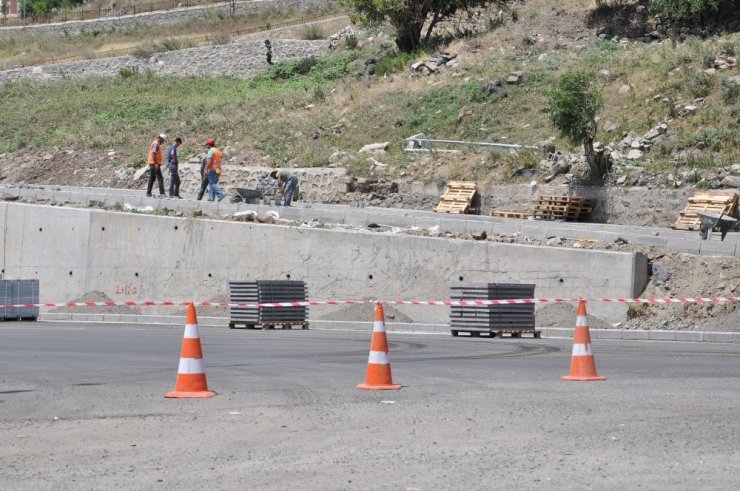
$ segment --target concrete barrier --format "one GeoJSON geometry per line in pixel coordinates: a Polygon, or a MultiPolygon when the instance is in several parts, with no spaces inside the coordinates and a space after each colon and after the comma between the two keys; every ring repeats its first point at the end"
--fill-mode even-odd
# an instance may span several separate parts
{"type": "MultiPolygon", "coordinates": [[[[0,202],[0,227],[4,231],[2,267],[7,278],[40,278],[42,301],[57,302],[79,298],[90,291],[101,291],[114,300],[226,300],[229,280],[290,279],[306,281],[312,299],[442,300],[448,298],[450,285],[460,282],[496,282],[535,283],[537,297],[610,296],[637,297],[647,281],[647,258],[642,254],[532,246],[359,231],[342,231],[308,227],[282,226],[191,218],[191,219],[0,202]]],[[[398,310],[418,323],[445,323],[449,314],[445,307],[398,306],[398,310]]],[[[589,313],[610,322],[623,322],[627,314],[625,304],[589,304],[589,313]]],[[[313,319],[343,307],[327,306],[311,308],[313,319]]],[[[163,308],[146,308],[143,313],[167,313],[163,308]]]]}

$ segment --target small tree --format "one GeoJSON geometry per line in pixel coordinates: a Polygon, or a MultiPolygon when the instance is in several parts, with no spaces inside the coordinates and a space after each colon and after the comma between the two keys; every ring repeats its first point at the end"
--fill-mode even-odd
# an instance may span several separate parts
{"type": "Polygon", "coordinates": [[[563,75],[558,81],[556,85],[548,94],[548,112],[553,125],[558,129],[561,135],[575,145],[583,145],[586,158],[593,177],[601,181],[609,170],[608,160],[604,158],[597,158],[593,145],[597,127],[595,116],[604,104],[599,89],[593,85],[589,77],[584,72],[572,71],[563,75]]]}
{"type": "Polygon", "coordinates": [[[473,9],[490,5],[495,5],[503,8],[508,6],[514,0],[340,0],[340,3],[353,9],[356,17],[362,22],[371,24],[388,21],[396,31],[396,44],[399,50],[405,52],[414,52],[422,43],[422,33],[426,23],[427,29],[423,39],[425,43],[429,41],[433,29],[439,22],[449,19],[458,11],[469,11],[473,9]]]}

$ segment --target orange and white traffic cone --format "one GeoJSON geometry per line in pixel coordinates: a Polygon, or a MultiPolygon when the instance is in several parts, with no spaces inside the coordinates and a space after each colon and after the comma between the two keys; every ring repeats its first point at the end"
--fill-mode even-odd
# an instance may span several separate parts
{"type": "Polygon", "coordinates": [[[568,381],[599,381],[606,380],[606,377],[597,375],[595,363],[591,348],[591,340],[587,320],[586,304],[585,300],[580,300],[578,306],[576,326],[574,336],[574,342],[572,352],[571,371],[570,375],[562,376],[562,379],[568,381]]]}
{"type": "Polygon", "coordinates": [[[195,306],[190,302],[187,311],[186,323],[175,390],[165,394],[165,398],[208,398],[217,394],[208,390],[206,377],[204,369],[202,351],[197,322],[195,306]]]}
{"type": "Polygon", "coordinates": [[[374,390],[397,390],[401,388],[401,385],[393,384],[390,363],[388,355],[388,345],[386,335],[383,309],[382,304],[378,303],[376,309],[367,370],[366,383],[355,386],[357,389],[374,390]]]}

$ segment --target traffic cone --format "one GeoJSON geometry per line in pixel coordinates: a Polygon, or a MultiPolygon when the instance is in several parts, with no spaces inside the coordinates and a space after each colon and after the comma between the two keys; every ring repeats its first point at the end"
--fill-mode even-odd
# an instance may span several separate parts
{"type": "Polygon", "coordinates": [[[606,380],[606,377],[597,375],[595,363],[591,348],[591,340],[587,320],[586,304],[585,300],[580,300],[578,306],[576,326],[574,336],[574,342],[572,352],[571,371],[570,375],[562,376],[562,379],[568,381],[599,381],[606,380]]]}
{"type": "Polygon", "coordinates": [[[401,385],[393,384],[390,363],[388,356],[388,347],[385,328],[384,315],[382,304],[378,303],[376,309],[366,378],[366,383],[355,386],[357,389],[374,390],[397,390],[401,388],[401,385]]]}
{"type": "Polygon", "coordinates": [[[202,352],[197,322],[195,306],[190,302],[187,311],[186,323],[175,390],[165,394],[165,398],[208,398],[217,394],[208,390],[205,372],[202,360],[202,352]]]}

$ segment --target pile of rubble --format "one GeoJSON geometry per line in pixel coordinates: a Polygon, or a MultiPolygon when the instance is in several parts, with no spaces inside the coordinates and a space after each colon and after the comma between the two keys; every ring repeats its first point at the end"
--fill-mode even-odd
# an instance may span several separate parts
{"type": "Polygon", "coordinates": [[[419,61],[411,65],[411,69],[412,75],[430,75],[435,74],[446,68],[453,68],[458,65],[457,54],[455,53],[438,53],[433,58],[419,61]]]}

